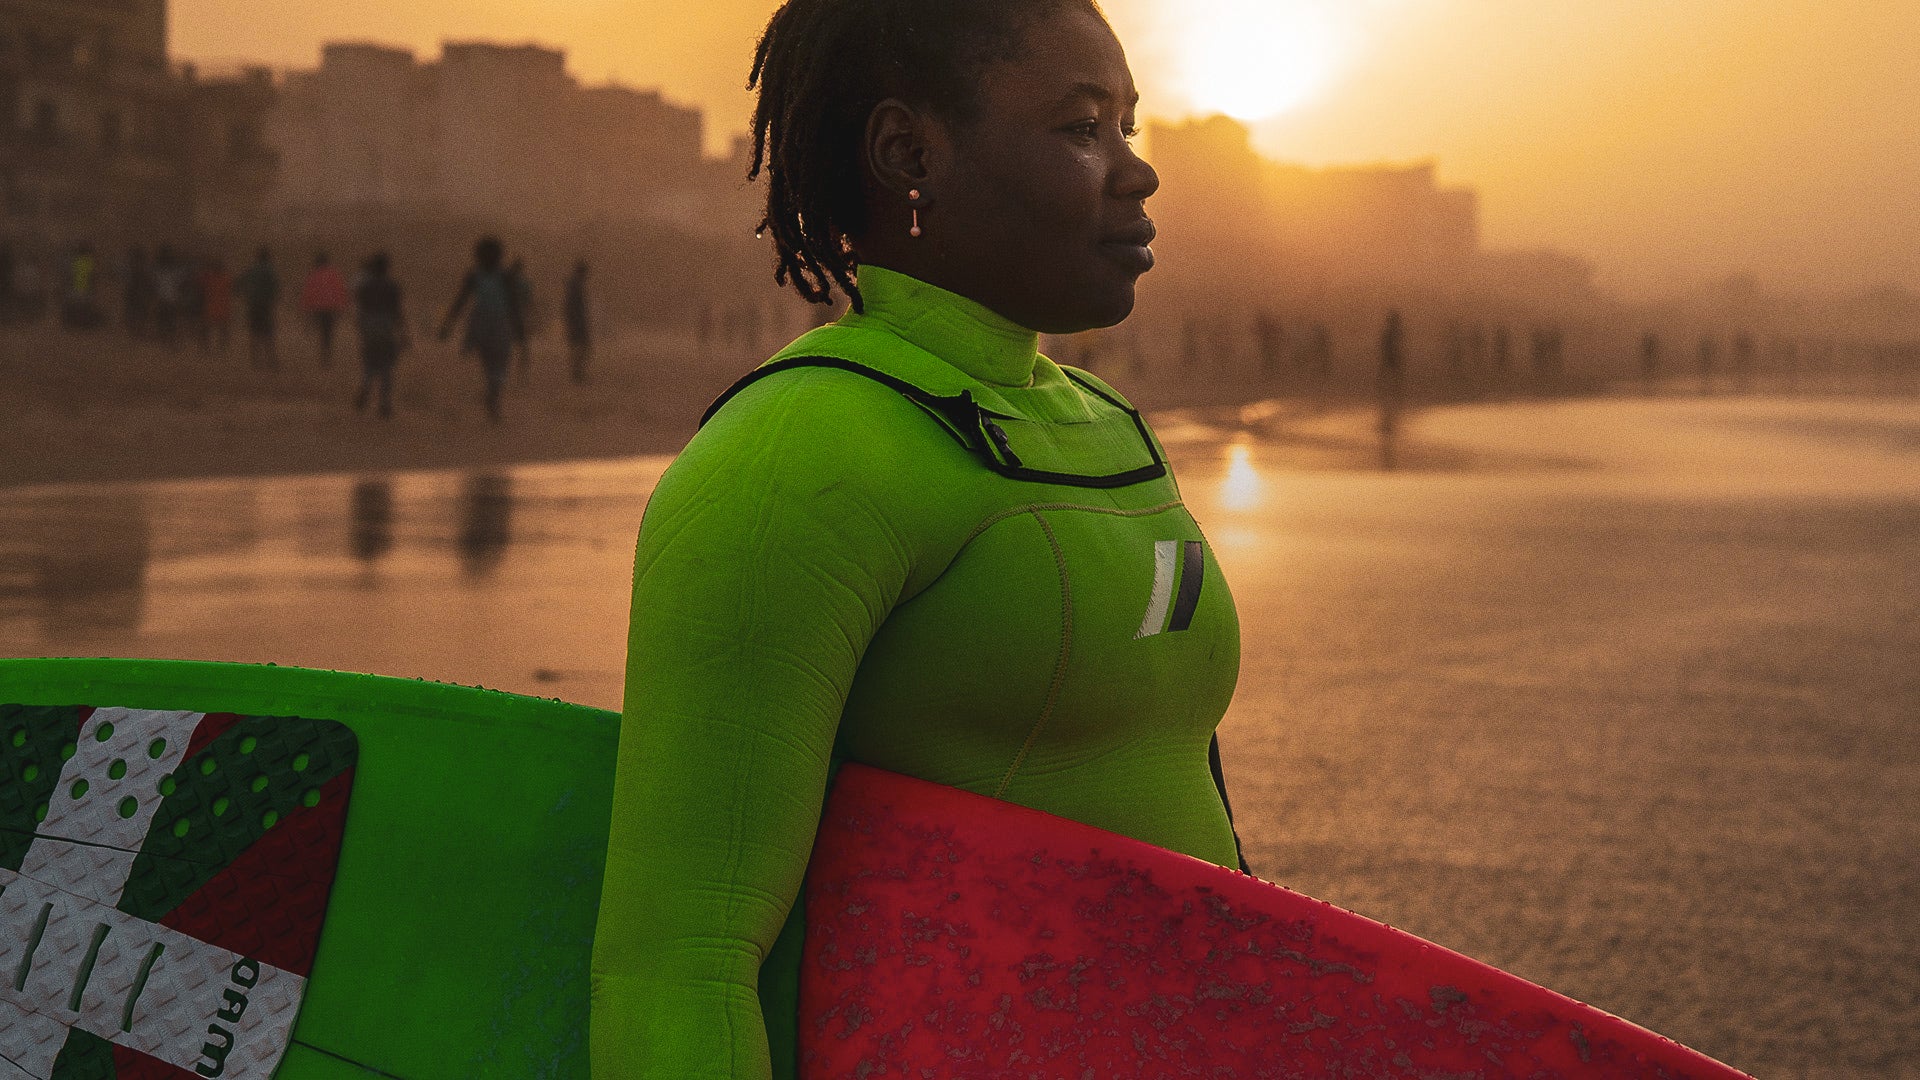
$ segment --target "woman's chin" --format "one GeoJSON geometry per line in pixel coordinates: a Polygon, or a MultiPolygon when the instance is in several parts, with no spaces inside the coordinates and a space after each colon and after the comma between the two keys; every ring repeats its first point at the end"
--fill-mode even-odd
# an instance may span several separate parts
{"type": "Polygon", "coordinates": [[[1118,285],[1102,290],[1099,295],[1090,297],[1074,322],[1073,329],[1048,331],[1052,333],[1071,333],[1111,327],[1125,320],[1133,312],[1136,301],[1136,290],[1133,282],[1130,278],[1122,285],[1118,285]]]}

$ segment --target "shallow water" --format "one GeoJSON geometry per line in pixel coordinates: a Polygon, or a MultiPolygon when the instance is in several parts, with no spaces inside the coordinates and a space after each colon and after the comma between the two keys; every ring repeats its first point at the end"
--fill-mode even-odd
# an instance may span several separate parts
{"type": "MultiPolygon", "coordinates": [[[[1186,495],[1216,548],[1241,610],[1246,660],[1221,739],[1248,857],[1262,875],[1366,913],[1599,1005],[1763,1076],[1920,1076],[1920,737],[1920,404],[1898,400],[1673,399],[1464,406],[1408,418],[1397,471],[1325,467],[1255,411],[1189,415],[1163,424],[1186,495]]],[[[633,533],[664,458],[504,470],[0,490],[0,655],[129,655],[276,662],[474,683],[617,708],[633,533]]]]}

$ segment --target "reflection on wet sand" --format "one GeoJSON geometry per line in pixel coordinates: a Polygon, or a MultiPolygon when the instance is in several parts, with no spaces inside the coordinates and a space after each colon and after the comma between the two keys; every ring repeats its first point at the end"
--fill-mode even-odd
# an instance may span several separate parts
{"type": "Polygon", "coordinates": [[[1380,451],[1380,469],[1387,472],[1395,471],[1398,463],[1398,452],[1403,409],[1397,401],[1383,398],[1379,410],[1377,426],[1380,451]]]}
{"type": "Polygon", "coordinates": [[[41,634],[49,639],[86,638],[99,633],[137,631],[145,614],[147,570],[153,554],[153,537],[145,501],[138,493],[120,491],[90,497],[41,499],[17,516],[9,515],[8,535],[0,541],[0,615],[26,615],[38,623],[41,634]]]}
{"type": "Polygon", "coordinates": [[[1246,441],[1238,441],[1227,448],[1227,464],[1220,488],[1220,504],[1225,509],[1242,512],[1258,509],[1262,500],[1264,485],[1262,478],[1253,461],[1252,447],[1246,441]]]}
{"type": "Polygon", "coordinates": [[[481,578],[491,573],[499,564],[512,540],[511,529],[513,506],[512,482],[510,476],[494,473],[480,473],[469,476],[465,482],[461,498],[461,526],[457,541],[464,573],[471,578],[481,578]]]}
{"type": "Polygon", "coordinates": [[[387,477],[360,479],[353,487],[350,508],[350,549],[354,558],[363,562],[376,562],[390,551],[393,545],[393,525],[394,507],[392,483],[387,477]]]}

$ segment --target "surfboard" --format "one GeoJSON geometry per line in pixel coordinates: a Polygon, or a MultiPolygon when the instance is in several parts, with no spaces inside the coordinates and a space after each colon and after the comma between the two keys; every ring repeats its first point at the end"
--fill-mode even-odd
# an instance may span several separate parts
{"type": "MultiPolygon", "coordinates": [[[[589,955],[609,820],[619,717],[606,711],[475,688],[287,667],[135,660],[0,660],[0,1080],[90,1080],[205,1077],[294,1080],[586,1077],[589,955]]],[[[1018,806],[852,764],[834,782],[807,879],[799,1038],[802,1077],[1515,1076],[1720,1078],[1741,1074],[1623,1021],[1351,913],[1216,866],[1018,806]]]]}
{"type": "Polygon", "coordinates": [[[1036,810],[856,765],[839,772],[824,815],[806,885],[807,936],[801,969],[799,1039],[803,1076],[968,1078],[1253,1077],[1427,1077],[1734,1078],[1745,1074],[1616,1017],[1370,919],[1243,874],[1036,810]]]}
{"type": "Polygon", "coordinates": [[[0,660],[0,1080],[222,1077],[228,1080],[587,1076],[588,965],[606,841],[618,716],[561,702],[426,682],[271,666],[124,660],[0,660]]]}

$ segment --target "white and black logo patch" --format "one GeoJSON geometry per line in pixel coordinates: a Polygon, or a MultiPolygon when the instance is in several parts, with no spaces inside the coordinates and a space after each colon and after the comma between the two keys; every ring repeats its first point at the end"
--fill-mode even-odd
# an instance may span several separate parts
{"type": "Polygon", "coordinates": [[[1148,607],[1138,630],[1134,636],[1136,640],[1166,632],[1184,631],[1189,628],[1199,600],[1205,573],[1205,550],[1201,540],[1156,541],[1154,545],[1154,574],[1148,607]]]}

